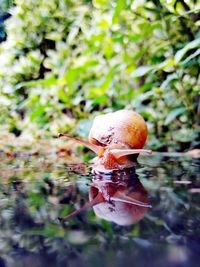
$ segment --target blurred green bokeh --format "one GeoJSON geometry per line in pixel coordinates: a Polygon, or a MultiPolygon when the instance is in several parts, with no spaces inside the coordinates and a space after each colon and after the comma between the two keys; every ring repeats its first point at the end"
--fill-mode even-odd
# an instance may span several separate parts
{"type": "Polygon", "coordinates": [[[25,132],[36,137],[49,137],[59,132],[69,131],[74,134],[86,137],[89,129],[88,125],[95,115],[123,108],[136,109],[147,121],[150,134],[148,144],[150,148],[164,151],[175,150],[181,151],[197,147],[199,131],[197,123],[199,94],[200,46],[200,17],[198,1],[171,0],[167,1],[161,0],[132,1],[82,0],[73,1],[67,0],[21,0],[9,1],[3,0],[0,8],[10,13],[11,17],[5,21],[7,38],[0,46],[0,130],[4,133],[10,132],[19,135],[25,132]]]}

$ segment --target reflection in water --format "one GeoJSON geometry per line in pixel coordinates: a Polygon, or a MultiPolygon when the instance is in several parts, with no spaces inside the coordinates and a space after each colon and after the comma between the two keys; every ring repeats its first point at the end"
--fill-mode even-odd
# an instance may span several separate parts
{"type": "Polygon", "coordinates": [[[150,206],[148,202],[148,194],[140,181],[139,182],[138,176],[135,172],[135,168],[124,169],[126,170],[117,171],[113,171],[109,173],[93,173],[93,181],[90,185],[89,196],[90,201],[81,208],[71,213],[62,219],[67,219],[91,207],[92,207],[96,215],[97,216],[106,220],[114,222],[120,225],[128,225],[133,224],[137,222],[142,219],[148,210],[150,206]]]}
{"type": "MultiPolygon", "coordinates": [[[[8,165],[8,159],[2,157],[0,163],[0,267],[15,267],[29,266],[40,267],[44,266],[53,267],[70,267],[74,266],[85,267],[101,266],[108,267],[119,267],[123,266],[132,267],[136,261],[138,267],[150,266],[169,267],[199,267],[200,255],[200,214],[199,210],[200,196],[198,191],[200,183],[199,164],[196,160],[191,160],[167,158],[159,158],[155,155],[151,157],[140,158],[140,162],[137,166],[137,171],[148,188],[149,194],[153,199],[153,209],[148,211],[150,215],[142,219],[141,223],[126,227],[103,221],[97,221],[97,217],[93,211],[74,218],[67,224],[58,222],[56,217],[61,216],[71,209],[72,205],[79,206],[88,201],[86,182],[91,181],[90,187],[94,192],[93,198],[91,191],[90,203],[99,194],[98,198],[106,203],[113,203],[112,208],[116,208],[117,202],[113,200],[116,191],[121,188],[124,195],[129,196],[133,193],[131,201],[139,201],[148,204],[146,193],[136,175],[134,169],[123,172],[116,172],[109,175],[94,174],[92,182],[89,171],[92,166],[79,164],[69,166],[62,162],[58,161],[54,157],[46,159],[36,157],[26,158],[13,158],[8,165]]],[[[144,212],[143,216],[146,210],[134,205],[144,212]]],[[[102,207],[98,203],[94,207],[102,207]]],[[[92,207],[88,202],[87,206],[92,207]]]]}

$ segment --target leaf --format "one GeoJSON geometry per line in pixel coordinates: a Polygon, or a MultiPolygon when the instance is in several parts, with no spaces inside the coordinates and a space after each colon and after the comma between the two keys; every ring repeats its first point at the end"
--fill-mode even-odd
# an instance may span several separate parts
{"type": "Polygon", "coordinates": [[[131,103],[135,108],[139,108],[140,107],[142,102],[148,99],[152,99],[150,98],[155,94],[154,91],[149,91],[142,93],[135,97],[133,99],[131,103]]]}
{"type": "Polygon", "coordinates": [[[188,57],[182,62],[180,63],[184,64],[188,63],[190,60],[199,55],[200,55],[200,49],[197,50],[192,54],[188,57]]]}
{"type": "Polygon", "coordinates": [[[109,1],[107,0],[93,0],[93,4],[96,8],[100,8],[105,7],[109,4],[109,1]]]}
{"type": "Polygon", "coordinates": [[[185,107],[181,107],[179,108],[173,109],[167,116],[165,120],[164,124],[167,125],[173,121],[176,117],[182,114],[186,111],[185,107]]]}
{"type": "Polygon", "coordinates": [[[200,38],[196,39],[187,44],[184,48],[180,49],[175,55],[175,64],[178,64],[186,53],[190,50],[200,46],[200,38]]]}
{"type": "MultiPolygon", "coordinates": [[[[112,68],[108,73],[104,80],[103,81],[99,86],[100,87],[94,87],[89,90],[89,96],[87,97],[92,98],[99,97],[100,95],[100,97],[105,94],[106,94],[109,88],[112,81],[113,75],[114,74],[112,68]]],[[[104,97],[101,99],[105,99],[104,97]]]]}
{"type": "Polygon", "coordinates": [[[143,76],[149,72],[152,71],[164,70],[166,68],[173,66],[173,61],[172,59],[168,59],[166,60],[161,63],[151,66],[141,66],[136,69],[133,73],[133,77],[139,77],[143,76]]]}
{"type": "Polygon", "coordinates": [[[71,95],[73,92],[74,84],[77,80],[81,73],[82,69],[81,67],[76,67],[78,68],[69,68],[67,72],[59,81],[59,85],[65,85],[65,83],[68,87],[68,95],[71,95]]]}
{"type": "Polygon", "coordinates": [[[87,138],[88,134],[89,134],[89,130],[90,130],[92,125],[92,121],[88,119],[83,119],[79,121],[76,127],[76,129],[75,133],[77,133],[77,135],[81,136],[79,137],[87,138]]]}
{"type": "Polygon", "coordinates": [[[23,87],[35,87],[39,85],[46,87],[50,87],[57,84],[57,80],[54,76],[50,76],[52,77],[49,77],[45,79],[33,80],[26,82],[22,82],[18,84],[15,88],[15,90],[17,90],[23,87]]]}
{"type": "Polygon", "coordinates": [[[155,64],[155,69],[158,70],[164,70],[169,67],[172,67],[174,64],[174,60],[172,59],[168,59],[164,61],[163,62],[156,65],[155,64]]]}
{"type": "Polygon", "coordinates": [[[69,34],[68,33],[67,41],[70,45],[74,40],[78,34],[79,30],[79,28],[77,27],[72,27],[72,28],[69,34]]]}
{"type": "Polygon", "coordinates": [[[167,77],[163,82],[160,87],[162,89],[166,89],[169,83],[173,80],[177,80],[178,78],[177,74],[175,73],[168,75],[167,77]]]}
{"type": "Polygon", "coordinates": [[[139,77],[143,76],[152,70],[153,68],[149,66],[142,66],[138,68],[133,72],[133,77],[136,78],[134,77],[139,77]]]}
{"type": "Polygon", "coordinates": [[[194,130],[194,129],[187,128],[184,128],[177,130],[173,132],[172,133],[173,138],[175,141],[182,142],[192,142],[196,137],[196,140],[198,135],[194,130]]]}
{"type": "Polygon", "coordinates": [[[115,9],[112,21],[113,25],[114,24],[118,23],[120,12],[124,9],[126,5],[126,1],[124,0],[118,0],[117,3],[117,5],[115,9]]]}
{"type": "Polygon", "coordinates": [[[63,100],[63,103],[68,104],[70,103],[70,100],[67,94],[63,88],[59,88],[58,93],[59,98],[62,102],[63,100]]]}

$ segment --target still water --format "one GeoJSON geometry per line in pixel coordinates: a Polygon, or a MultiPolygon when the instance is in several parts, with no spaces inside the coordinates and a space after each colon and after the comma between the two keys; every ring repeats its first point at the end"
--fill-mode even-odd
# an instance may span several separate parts
{"type": "Polygon", "coordinates": [[[43,157],[31,157],[23,156],[11,158],[1,155],[0,160],[0,267],[40,267],[47,266],[51,267],[100,266],[120,267],[124,266],[137,267],[144,266],[193,267],[200,266],[200,165],[198,160],[187,158],[170,158],[157,155],[146,157],[140,157],[135,168],[107,174],[92,173],[91,165],[79,164],[69,164],[63,159],[55,156],[43,157]]]}

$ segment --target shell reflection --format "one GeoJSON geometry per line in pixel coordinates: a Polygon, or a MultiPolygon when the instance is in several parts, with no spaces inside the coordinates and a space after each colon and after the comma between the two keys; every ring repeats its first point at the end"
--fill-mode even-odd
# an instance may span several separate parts
{"type": "Polygon", "coordinates": [[[150,206],[148,202],[148,194],[139,179],[135,172],[134,168],[121,171],[114,171],[108,175],[95,173],[93,180],[94,185],[90,187],[89,198],[92,203],[95,199],[103,200],[101,202],[93,206],[93,209],[96,215],[97,216],[103,219],[114,222],[120,225],[128,225],[133,224],[137,222],[142,219],[148,210],[150,206]]]}
{"type": "Polygon", "coordinates": [[[91,207],[92,207],[97,217],[104,219],[108,221],[114,222],[119,225],[130,225],[135,223],[142,219],[147,212],[150,207],[148,200],[148,194],[146,190],[138,178],[138,176],[135,172],[135,168],[130,168],[119,171],[119,170],[108,173],[101,173],[93,172],[93,181],[90,185],[89,194],[89,202],[87,203],[81,208],[64,217],[63,219],[67,219],[91,207]]]}

